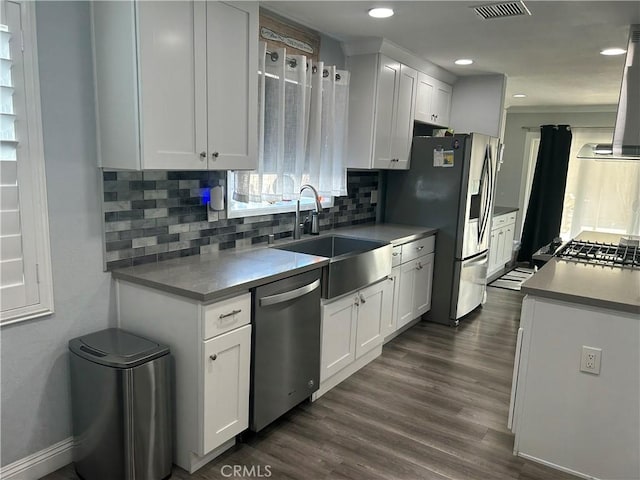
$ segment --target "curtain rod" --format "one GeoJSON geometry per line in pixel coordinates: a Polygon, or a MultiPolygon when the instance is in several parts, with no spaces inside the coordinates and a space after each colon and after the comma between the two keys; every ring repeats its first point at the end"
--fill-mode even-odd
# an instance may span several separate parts
{"type": "MultiPolygon", "coordinates": [[[[569,125],[570,128],[575,129],[573,128],[588,129],[612,129],[615,127],[613,126],[581,126],[569,125]]],[[[522,126],[521,129],[526,130],[537,130],[541,128],[541,125],[537,126],[522,126]]]]}
{"type": "MultiPolygon", "coordinates": [[[[273,52],[266,49],[266,56],[269,56],[272,61],[275,62],[280,58],[278,52],[273,52]]],[[[291,68],[297,68],[297,60],[288,56],[287,55],[286,60],[291,68]]],[[[327,69],[323,69],[323,78],[329,77],[329,72],[327,69]]],[[[336,74],[334,79],[338,82],[341,78],[340,74],[336,74]]],[[[317,66],[314,65],[312,68],[312,73],[317,73],[317,66]]]]}

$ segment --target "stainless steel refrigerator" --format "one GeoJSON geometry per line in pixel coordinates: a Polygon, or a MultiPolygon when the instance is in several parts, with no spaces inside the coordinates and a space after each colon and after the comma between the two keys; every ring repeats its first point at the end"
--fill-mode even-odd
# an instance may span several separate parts
{"type": "Polygon", "coordinates": [[[384,215],[385,222],[434,227],[438,228],[436,246],[431,310],[426,315],[427,320],[456,326],[459,320],[483,303],[485,296],[489,241],[493,208],[499,139],[485,135],[473,133],[456,135],[449,137],[413,137],[410,169],[406,171],[388,171],[384,215]]]}

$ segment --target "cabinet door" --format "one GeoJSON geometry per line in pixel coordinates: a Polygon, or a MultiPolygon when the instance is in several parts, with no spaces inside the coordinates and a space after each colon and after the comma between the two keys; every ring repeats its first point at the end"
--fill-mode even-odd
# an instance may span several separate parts
{"type": "Polygon", "coordinates": [[[320,382],[324,381],[355,360],[356,345],[357,309],[358,298],[354,295],[350,295],[344,298],[322,306],[322,334],[321,357],[321,367],[320,382]]]}
{"type": "Polygon", "coordinates": [[[164,2],[137,2],[139,51],[138,56],[140,77],[139,94],[140,122],[142,137],[142,169],[175,169],[186,170],[207,168],[206,111],[206,63],[205,24],[198,19],[204,18],[204,6],[201,2],[185,1],[164,2]]]}
{"type": "Polygon", "coordinates": [[[504,227],[497,230],[497,241],[496,262],[497,262],[496,266],[496,270],[500,270],[505,266],[503,261],[505,254],[505,231],[504,227]]]}
{"type": "Polygon", "coordinates": [[[497,264],[498,248],[497,242],[498,234],[498,230],[492,230],[490,233],[489,251],[488,270],[489,277],[496,269],[497,264]]]}
{"type": "Polygon", "coordinates": [[[416,261],[416,269],[414,287],[414,318],[427,312],[431,306],[432,280],[433,276],[434,254],[432,253],[418,258],[416,261]]]}
{"type": "Polygon", "coordinates": [[[416,268],[416,261],[410,261],[401,265],[400,270],[400,281],[398,299],[397,328],[398,329],[405,325],[415,318],[414,311],[414,299],[416,268]]]}
{"type": "Polygon", "coordinates": [[[504,231],[503,256],[501,262],[503,265],[511,261],[512,251],[513,251],[514,231],[514,224],[508,225],[503,229],[504,231]]]}
{"type": "Polygon", "coordinates": [[[239,433],[248,428],[251,330],[251,325],[247,325],[204,342],[203,355],[202,359],[204,376],[203,428],[202,451],[203,455],[219,446],[239,433]]]}
{"type": "Polygon", "coordinates": [[[435,92],[434,107],[433,112],[435,116],[435,120],[431,123],[442,126],[448,126],[449,122],[451,104],[452,90],[452,86],[439,81],[435,92]]]}
{"type": "Polygon", "coordinates": [[[258,107],[257,103],[258,85],[258,60],[258,2],[224,2],[208,1],[206,5],[206,46],[208,137],[208,165],[210,169],[221,170],[254,169],[257,165],[257,130],[258,107]]]}
{"type": "Polygon", "coordinates": [[[421,72],[418,72],[418,78],[416,102],[415,113],[415,120],[427,123],[434,123],[433,112],[433,103],[435,94],[434,89],[434,79],[421,72]]]}
{"type": "Polygon", "coordinates": [[[392,285],[391,304],[390,312],[383,318],[383,336],[385,337],[396,331],[398,319],[398,305],[400,289],[400,276],[401,266],[397,266],[392,269],[387,281],[392,285]]]}
{"type": "Polygon", "coordinates": [[[394,135],[395,127],[395,108],[399,81],[400,83],[401,64],[380,54],[376,100],[374,145],[373,160],[373,168],[391,168],[392,151],[391,146],[394,135]]]}
{"type": "Polygon", "coordinates": [[[393,288],[391,284],[388,280],[383,280],[360,291],[358,294],[360,300],[358,308],[356,338],[357,338],[356,351],[356,359],[360,357],[383,342],[384,338],[385,323],[391,315],[393,288]]]}
{"type": "Polygon", "coordinates": [[[401,65],[395,109],[395,127],[392,142],[391,155],[396,161],[392,163],[392,169],[408,169],[411,144],[413,136],[413,129],[415,109],[415,103],[417,88],[417,71],[404,65],[401,65]]]}

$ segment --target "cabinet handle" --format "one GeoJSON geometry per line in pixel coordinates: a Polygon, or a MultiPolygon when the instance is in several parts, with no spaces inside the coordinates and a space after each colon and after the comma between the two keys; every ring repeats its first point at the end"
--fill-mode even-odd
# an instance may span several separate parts
{"type": "Polygon", "coordinates": [[[392,277],[388,277],[387,279],[392,282],[394,282],[394,278],[392,277]]]}
{"type": "Polygon", "coordinates": [[[424,249],[424,245],[422,246],[417,247],[417,250],[420,251],[424,249]]]}
{"type": "Polygon", "coordinates": [[[359,297],[358,299],[357,295],[354,301],[354,304],[357,306],[359,306],[360,302],[359,297]]]}
{"type": "Polygon", "coordinates": [[[207,158],[206,157],[206,153],[207,152],[204,151],[200,152],[199,156],[203,159],[207,158]]]}
{"type": "Polygon", "coordinates": [[[421,270],[423,267],[420,261],[419,263],[418,261],[416,269],[419,270],[421,270]]]}
{"type": "Polygon", "coordinates": [[[241,313],[242,310],[241,309],[237,309],[225,314],[221,314],[219,317],[219,319],[225,319],[223,318],[231,317],[239,313],[241,313]]]}
{"type": "Polygon", "coordinates": [[[219,156],[219,152],[213,152],[212,154],[212,158],[218,158],[219,156]]]}
{"type": "Polygon", "coordinates": [[[217,358],[217,354],[212,354],[214,355],[210,355],[209,357],[211,361],[215,361],[217,358]]]}
{"type": "Polygon", "coordinates": [[[366,301],[365,297],[361,294],[360,295],[360,300],[363,305],[364,303],[365,305],[366,301]]]}

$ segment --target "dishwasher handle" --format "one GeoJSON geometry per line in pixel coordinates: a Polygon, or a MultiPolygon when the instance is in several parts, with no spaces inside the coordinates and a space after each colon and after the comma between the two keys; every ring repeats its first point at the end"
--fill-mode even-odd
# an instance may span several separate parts
{"type": "Polygon", "coordinates": [[[320,285],[320,280],[318,279],[313,282],[309,284],[304,286],[284,293],[273,295],[263,297],[259,299],[260,306],[267,306],[276,304],[288,301],[305,295],[317,289],[320,285]]]}

